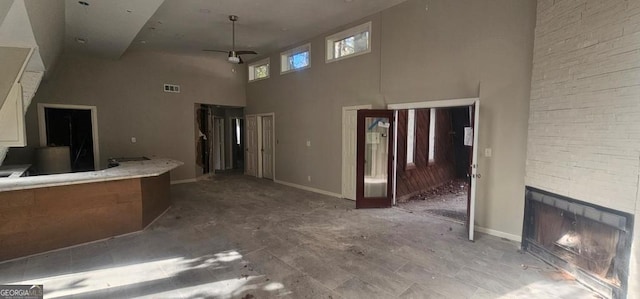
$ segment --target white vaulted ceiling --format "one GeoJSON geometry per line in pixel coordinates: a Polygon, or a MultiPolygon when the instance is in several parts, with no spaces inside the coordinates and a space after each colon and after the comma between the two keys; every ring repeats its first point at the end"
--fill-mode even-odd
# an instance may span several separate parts
{"type": "Polygon", "coordinates": [[[231,25],[227,16],[233,14],[240,16],[236,28],[236,47],[266,53],[312,37],[337,27],[357,20],[402,2],[406,0],[209,0],[85,0],[90,6],[82,6],[75,0],[66,0],[66,35],[67,49],[86,51],[112,57],[119,57],[128,48],[160,50],[161,51],[200,53],[201,49],[213,49],[228,50],[231,46],[231,25]],[[83,38],[87,40],[86,44],[78,44],[75,38],[83,38]]]}

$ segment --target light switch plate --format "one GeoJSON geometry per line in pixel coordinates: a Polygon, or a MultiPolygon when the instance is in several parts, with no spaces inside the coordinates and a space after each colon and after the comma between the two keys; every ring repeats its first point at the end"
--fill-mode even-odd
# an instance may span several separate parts
{"type": "Polygon", "coordinates": [[[131,137],[131,141],[132,143],[136,143],[137,141],[136,137],[131,137]]]}
{"type": "Polygon", "coordinates": [[[485,157],[491,157],[492,155],[492,149],[490,148],[486,148],[485,151],[485,157]]]}
{"type": "Polygon", "coordinates": [[[312,146],[311,145],[311,141],[309,140],[307,140],[306,145],[308,147],[312,146]]]}

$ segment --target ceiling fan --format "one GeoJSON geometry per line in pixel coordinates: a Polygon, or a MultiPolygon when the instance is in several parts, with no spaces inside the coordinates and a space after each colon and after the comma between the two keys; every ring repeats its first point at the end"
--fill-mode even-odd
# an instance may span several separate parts
{"type": "Polygon", "coordinates": [[[235,51],[235,22],[238,20],[238,16],[234,15],[229,15],[229,19],[232,23],[232,48],[230,51],[218,50],[205,49],[204,51],[227,53],[228,53],[228,62],[235,64],[243,64],[243,61],[240,55],[254,55],[258,54],[257,52],[248,50],[243,50],[235,51]]]}

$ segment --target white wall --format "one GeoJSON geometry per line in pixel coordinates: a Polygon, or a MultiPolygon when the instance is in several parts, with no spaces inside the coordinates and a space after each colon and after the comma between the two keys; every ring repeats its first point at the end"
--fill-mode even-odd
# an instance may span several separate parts
{"type": "MultiPolygon", "coordinates": [[[[634,214],[638,214],[638,181],[640,173],[640,43],[640,1],[603,0],[539,0],[538,5],[529,124],[526,184],[569,197],[634,214]]],[[[640,296],[638,269],[640,250],[638,243],[640,239],[636,233],[630,281],[630,299],[640,296]]],[[[635,231],[640,231],[640,225],[636,216],[635,231]]]]}

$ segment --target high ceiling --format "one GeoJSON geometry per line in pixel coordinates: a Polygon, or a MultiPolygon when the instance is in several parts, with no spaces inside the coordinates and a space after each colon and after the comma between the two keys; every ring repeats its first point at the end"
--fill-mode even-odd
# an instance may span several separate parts
{"type": "Polygon", "coordinates": [[[400,3],[406,0],[206,0],[85,0],[90,6],[80,5],[78,0],[66,0],[67,17],[66,40],[68,49],[93,52],[105,56],[117,58],[128,48],[161,50],[165,51],[199,53],[204,49],[230,50],[231,44],[231,25],[227,15],[239,15],[239,20],[236,25],[236,48],[254,50],[260,53],[267,53],[309,38],[345,24],[352,22],[400,3]],[[84,39],[86,43],[78,43],[78,39],[84,39]]]}

